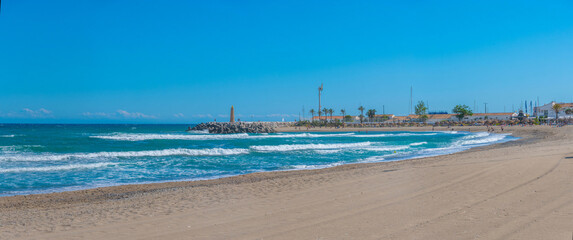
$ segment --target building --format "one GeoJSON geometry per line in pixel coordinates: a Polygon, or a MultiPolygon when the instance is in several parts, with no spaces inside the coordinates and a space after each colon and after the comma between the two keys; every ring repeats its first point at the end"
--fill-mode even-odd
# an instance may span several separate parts
{"type": "MultiPolygon", "coordinates": [[[[551,119],[555,119],[556,115],[556,114],[553,108],[554,105],[557,104],[555,101],[553,101],[549,103],[538,107],[534,107],[534,116],[546,117],[547,118],[551,119]]],[[[573,118],[573,115],[571,111],[573,111],[573,103],[558,103],[561,105],[561,109],[558,114],[558,117],[561,119],[569,118],[573,118]],[[572,109],[570,110],[568,112],[568,109],[572,109]],[[569,113],[571,114],[566,114],[569,113]]]]}
{"type": "Polygon", "coordinates": [[[466,116],[463,121],[470,121],[489,120],[511,120],[519,115],[517,114],[519,113],[475,113],[471,116],[466,116]]]}
{"type": "MultiPolygon", "coordinates": [[[[519,115],[516,113],[476,113],[471,116],[464,117],[463,121],[478,121],[483,120],[481,121],[490,120],[511,120],[519,115]]],[[[425,122],[429,124],[433,124],[446,121],[459,121],[456,114],[427,114],[426,116],[428,117],[425,122]]],[[[405,122],[420,122],[420,115],[411,114],[407,116],[395,116],[391,119],[386,122],[398,123],[405,122]]]]}

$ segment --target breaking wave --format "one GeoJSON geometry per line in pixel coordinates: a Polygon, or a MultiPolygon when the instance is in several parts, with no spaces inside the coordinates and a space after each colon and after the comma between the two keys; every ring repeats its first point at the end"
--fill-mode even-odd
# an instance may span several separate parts
{"type": "Polygon", "coordinates": [[[246,133],[232,134],[185,134],[187,135],[179,134],[135,134],[117,133],[112,135],[106,135],[90,136],[90,138],[94,138],[110,140],[125,141],[134,141],[157,140],[223,140],[246,139],[256,139],[279,138],[308,138],[331,137],[349,136],[355,133],[320,134],[303,133],[297,134],[256,134],[250,135],[246,133]]]}
{"type": "Polygon", "coordinates": [[[29,154],[21,154],[0,156],[0,160],[9,161],[56,161],[77,158],[85,159],[102,158],[118,158],[141,157],[150,157],[173,156],[217,156],[246,154],[250,150],[241,148],[231,149],[216,148],[210,149],[188,149],[180,148],[178,149],[168,149],[162,150],[140,151],[112,152],[83,153],[67,154],[37,154],[33,155],[29,154]]]}
{"type": "Polygon", "coordinates": [[[298,144],[272,145],[252,146],[250,147],[252,150],[266,152],[280,152],[288,151],[311,150],[317,150],[334,149],[353,148],[369,146],[372,144],[369,142],[361,142],[359,143],[355,143],[333,144],[298,144]]]}
{"type": "Polygon", "coordinates": [[[95,163],[93,164],[76,164],[61,166],[39,167],[28,167],[14,168],[0,169],[0,173],[9,173],[30,172],[40,172],[61,171],[79,169],[90,169],[99,168],[114,164],[115,163],[95,163]]]}

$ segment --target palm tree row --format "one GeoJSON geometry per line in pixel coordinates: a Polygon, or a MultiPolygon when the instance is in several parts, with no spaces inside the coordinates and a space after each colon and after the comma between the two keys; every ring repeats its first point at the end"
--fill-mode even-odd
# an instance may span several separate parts
{"type": "MultiPolygon", "coordinates": [[[[323,109],[317,112],[316,110],[312,109],[308,112],[312,115],[312,119],[314,119],[316,112],[317,114],[318,112],[319,120],[322,120],[321,116],[321,112],[325,116],[324,120],[326,121],[329,120],[329,115],[331,123],[333,120],[334,109],[330,108],[323,108],[323,109]]],[[[371,122],[375,117],[376,113],[376,109],[369,109],[366,114],[371,122]]],[[[361,105],[358,109],[360,112],[359,118],[361,123],[363,123],[364,117],[364,110],[367,110],[362,106],[361,105]]],[[[345,117],[347,113],[345,109],[341,109],[340,112],[343,118],[345,117]]]]}

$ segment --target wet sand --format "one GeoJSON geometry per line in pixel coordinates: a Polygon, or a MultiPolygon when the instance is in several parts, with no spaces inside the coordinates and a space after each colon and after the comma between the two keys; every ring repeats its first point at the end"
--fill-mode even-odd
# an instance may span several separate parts
{"type": "MultiPolygon", "coordinates": [[[[119,186],[61,193],[6,197],[0,198],[0,239],[573,239],[573,127],[553,128],[543,127],[509,127],[504,130],[523,139],[517,141],[477,148],[450,155],[385,163],[354,164],[316,170],[260,173],[214,180],[119,186]]],[[[388,129],[311,129],[311,131],[429,131],[431,127],[388,129]]],[[[485,131],[484,127],[470,127],[470,131],[485,131]]],[[[469,130],[463,126],[453,130],[469,130]]],[[[281,131],[298,131],[290,128],[281,131]]],[[[435,128],[440,132],[447,128],[435,128]]]]}

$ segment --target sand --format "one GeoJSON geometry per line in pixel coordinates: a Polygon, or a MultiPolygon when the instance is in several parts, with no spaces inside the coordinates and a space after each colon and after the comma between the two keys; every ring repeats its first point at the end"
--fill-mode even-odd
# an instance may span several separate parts
{"type": "MultiPolygon", "coordinates": [[[[386,163],[354,164],[319,170],[260,173],[215,180],[122,186],[60,193],[0,198],[0,239],[573,239],[573,126],[560,128],[540,127],[510,127],[505,130],[523,138],[517,141],[478,148],[450,155],[386,163]]],[[[429,130],[425,128],[400,128],[395,130],[429,130]]],[[[472,132],[485,129],[473,126],[472,132]]],[[[295,129],[281,129],[288,132],[295,129]]]]}

